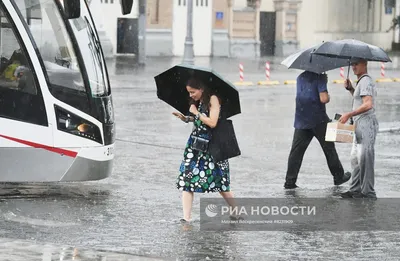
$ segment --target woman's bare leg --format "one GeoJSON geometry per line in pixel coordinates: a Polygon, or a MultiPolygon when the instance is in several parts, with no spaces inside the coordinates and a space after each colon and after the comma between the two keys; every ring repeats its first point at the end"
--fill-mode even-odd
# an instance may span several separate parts
{"type": "Polygon", "coordinates": [[[230,192],[220,192],[220,194],[225,200],[228,204],[230,206],[233,208],[234,207],[236,207],[236,203],[235,201],[233,192],[229,191],[230,192]]]}
{"type": "Polygon", "coordinates": [[[192,205],[194,197],[194,193],[192,192],[183,191],[182,196],[183,214],[183,218],[187,221],[191,221],[191,217],[192,205]]]}
{"type": "MultiPolygon", "coordinates": [[[[231,192],[220,192],[221,196],[224,198],[227,203],[231,208],[232,213],[236,213],[234,212],[238,210],[234,208],[237,207],[234,197],[233,192],[229,191],[231,192]]],[[[242,219],[239,214],[235,214],[237,215],[231,215],[230,218],[236,220],[242,219]]]]}

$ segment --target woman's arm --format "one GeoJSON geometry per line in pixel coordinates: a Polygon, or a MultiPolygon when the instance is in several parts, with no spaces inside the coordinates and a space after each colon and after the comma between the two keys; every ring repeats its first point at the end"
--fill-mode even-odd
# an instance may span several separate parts
{"type": "MultiPolygon", "coordinates": [[[[215,128],[217,124],[220,112],[220,104],[218,99],[214,94],[210,99],[210,113],[209,117],[205,116],[206,115],[201,114],[196,110],[194,114],[195,114],[197,118],[198,118],[205,124],[211,128],[215,128]]],[[[195,107],[193,104],[192,106],[195,108],[195,107]]]]}
{"type": "Polygon", "coordinates": [[[184,116],[182,113],[178,112],[173,112],[172,114],[183,121],[183,122],[188,123],[188,122],[192,122],[194,121],[194,117],[190,116],[184,116]]]}

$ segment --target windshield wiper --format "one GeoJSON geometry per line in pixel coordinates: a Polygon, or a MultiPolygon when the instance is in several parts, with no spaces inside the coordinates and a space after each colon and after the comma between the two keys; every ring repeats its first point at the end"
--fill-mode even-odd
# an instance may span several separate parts
{"type": "Polygon", "coordinates": [[[102,57],[101,46],[100,42],[97,38],[95,33],[94,32],[93,28],[90,23],[87,17],[85,15],[85,20],[87,25],[87,29],[89,37],[91,40],[89,44],[89,48],[93,51],[93,47],[92,49],[91,46],[92,44],[94,48],[94,57],[98,59],[96,59],[101,71],[101,76],[103,83],[97,83],[104,85],[104,90],[105,95],[107,95],[106,82],[104,78],[105,74],[103,66],[102,57]]]}

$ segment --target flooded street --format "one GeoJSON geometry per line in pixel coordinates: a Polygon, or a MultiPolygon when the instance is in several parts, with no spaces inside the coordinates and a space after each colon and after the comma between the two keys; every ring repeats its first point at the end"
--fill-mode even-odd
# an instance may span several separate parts
{"type": "MultiPolygon", "coordinates": [[[[61,259],[57,246],[67,246],[69,252],[74,252],[74,247],[156,257],[167,260],[397,260],[400,255],[400,242],[398,231],[342,232],[315,231],[311,232],[232,231],[214,232],[200,230],[200,216],[199,201],[201,197],[221,197],[217,194],[195,195],[192,226],[183,227],[178,220],[182,217],[181,194],[176,188],[175,184],[185,145],[192,126],[181,122],[172,115],[174,109],[157,98],[154,76],[181,60],[149,59],[147,68],[133,68],[130,60],[109,63],[117,132],[113,175],[101,181],[57,184],[0,184],[0,191],[0,245],[14,250],[15,258],[19,253],[21,260],[71,260],[71,256],[61,259]],[[52,247],[35,248],[35,258],[23,259],[23,254],[29,255],[30,245],[37,245],[41,247],[51,243],[52,247]],[[45,259],[45,250],[56,255],[45,259]],[[27,242],[25,247],[21,248],[21,242],[27,242]]],[[[319,143],[314,139],[306,152],[295,191],[284,191],[283,186],[289,153],[292,140],[295,103],[295,86],[282,84],[275,86],[239,86],[242,114],[232,117],[242,156],[231,159],[231,186],[237,198],[270,198],[298,197],[315,198],[338,197],[338,193],[346,191],[349,183],[335,187],[319,143]]],[[[376,172],[375,187],[378,198],[400,198],[399,163],[400,132],[388,131],[400,127],[400,83],[377,83],[378,90],[377,115],[382,132],[378,134],[376,148],[376,172]]],[[[332,119],[334,114],[349,111],[351,107],[351,97],[341,84],[328,84],[331,100],[327,107],[328,114],[332,119]]],[[[237,61],[222,60],[212,62],[215,70],[232,82],[239,80],[237,61]]],[[[275,65],[270,78],[280,80],[295,80],[298,72],[275,65]]],[[[135,259],[122,254],[117,255],[95,254],[88,251],[86,260],[147,260],[143,257],[135,259]]],[[[337,150],[345,170],[350,170],[350,156],[351,144],[336,144],[337,150]]],[[[249,80],[256,81],[264,80],[264,68],[257,63],[248,61],[249,80]]],[[[329,80],[339,79],[339,69],[328,73],[329,80]]],[[[379,68],[372,67],[370,72],[373,77],[379,77],[379,68]]],[[[208,61],[199,59],[197,65],[208,65],[208,61]]],[[[388,65],[387,77],[395,74],[388,65]]]]}

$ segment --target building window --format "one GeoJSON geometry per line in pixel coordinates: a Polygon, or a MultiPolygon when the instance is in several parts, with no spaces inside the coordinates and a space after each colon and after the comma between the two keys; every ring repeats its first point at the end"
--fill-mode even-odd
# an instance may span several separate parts
{"type": "Polygon", "coordinates": [[[208,5],[208,0],[196,0],[196,6],[201,6],[204,7],[202,6],[207,7],[208,5]]]}
{"type": "Polygon", "coordinates": [[[247,7],[256,8],[256,4],[257,0],[247,0],[247,7]]]}

